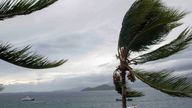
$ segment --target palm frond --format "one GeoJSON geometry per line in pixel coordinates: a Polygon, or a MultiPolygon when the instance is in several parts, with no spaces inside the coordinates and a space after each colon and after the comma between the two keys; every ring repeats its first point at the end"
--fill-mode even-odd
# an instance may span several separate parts
{"type": "Polygon", "coordinates": [[[24,15],[29,14],[36,11],[40,10],[56,2],[58,0],[4,0],[0,2],[0,20],[4,20],[4,19],[13,17],[17,15],[24,15]]]}
{"type": "Polygon", "coordinates": [[[142,93],[142,92],[134,90],[128,89],[126,95],[128,97],[141,97],[145,95],[142,93]]]}
{"type": "Polygon", "coordinates": [[[38,69],[50,68],[59,66],[66,62],[66,60],[55,61],[51,62],[46,58],[44,58],[44,57],[28,51],[30,48],[30,46],[26,46],[25,48],[21,49],[14,48],[9,44],[0,44],[0,59],[16,65],[27,68],[38,69]]]}
{"type": "Polygon", "coordinates": [[[192,32],[190,32],[190,29],[186,28],[176,39],[170,42],[170,43],[163,46],[149,53],[144,54],[133,59],[133,61],[135,61],[139,64],[145,63],[147,62],[156,60],[165,58],[172,55],[177,53],[178,52],[183,50],[188,47],[189,43],[190,44],[192,40],[192,32]]]}
{"type": "Polygon", "coordinates": [[[160,91],[173,96],[184,97],[192,97],[192,84],[188,81],[186,77],[177,77],[170,74],[170,72],[166,71],[157,72],[153,72],[139,71],[138,70],[134,72],[137,78],[139,79],[150,86],[158,90],[160,90],[160,91]]]}
{"type": "Polygon", "coordinates": [[[125,47],[129,51],[142,51],[148,49],[149,46],[152,45],[159,43],[173,28],[177,27],[182,24],[177,22],[187,14],[184,12],[179,12],[178,10],[166,7],[160,0],[137,0],[131,7],[128,11],[124,17],[121,30],[120,33],[119,39],[118,48],[125,47]]]}

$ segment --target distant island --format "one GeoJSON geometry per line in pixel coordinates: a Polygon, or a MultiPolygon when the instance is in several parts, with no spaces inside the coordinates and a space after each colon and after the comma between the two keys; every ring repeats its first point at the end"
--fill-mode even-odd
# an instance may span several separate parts
{"type": "Polygon", "coordinates": [[[95,87],[88,87],[81,90],[82,91],[96,91],[109,90],[115,90],[114,86],[106,85],[108,84],[102,84],[104,85],[100,85],[95,87]]]}
{"type": "MultiPolygon", "coordinates": [[[[95,87],[88,87],[81,90],[82,91],[98,91],[111,90],[115,90],[115,88],[116,87],[105,84],[102,84],[104,85],[100,85],[95,87]]],[[[141,92],[133,90],[129,90],[129,92],[127,92],[127,97],[140,97],[145,95],[141,92]]]]}

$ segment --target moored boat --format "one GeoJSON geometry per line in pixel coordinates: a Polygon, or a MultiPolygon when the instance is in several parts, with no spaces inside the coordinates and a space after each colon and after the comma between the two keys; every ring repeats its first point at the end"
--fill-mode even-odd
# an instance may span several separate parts
{"type": "Polygon", "coordinates": [[[137,108],[137,106],[128,106],[130,107],[126,107],[129,108],[137,108]]]}
{"type": "Polygon", "coordinates": [[[25,101],[35,101],[35,98],[28,96],[25,97],[20,100],[25,101]]]}
{"type": "MultiPolygon", "coordinates": [[[[125,99],[128,101],[133,101],[133,99],[129,98],[125,99]]],[[[122,101],[122,99],[116,99],[116,101],[122,101]]]]}

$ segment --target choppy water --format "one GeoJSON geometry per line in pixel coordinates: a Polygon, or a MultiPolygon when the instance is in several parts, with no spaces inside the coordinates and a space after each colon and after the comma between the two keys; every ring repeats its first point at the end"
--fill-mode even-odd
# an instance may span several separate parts
{"type": "MultiPolygon", "coordinates": [[[[55,92],[49,93],[25,93],[5,94],[0,94],[0,108],[120,108],[121,106],[121,102],[116,102],[115,99],[121,97],[114,91],[98,91],[94,92],[67,92],[53,93],[55,92]],[[29,95],[36,98],[36,102],[22,102],[21,99],[22,98],[29,95]]],[[[192,108],[192,99],[190,98],[185,98],[171,97],[167,95],[163,94],[158,91],[152,89],[146,88],[141,90],[146,94],[146,96],[137,98],[133,98],[133,102],[128,102],[128,105],[136,104],[139,108],[192,108]]]]}

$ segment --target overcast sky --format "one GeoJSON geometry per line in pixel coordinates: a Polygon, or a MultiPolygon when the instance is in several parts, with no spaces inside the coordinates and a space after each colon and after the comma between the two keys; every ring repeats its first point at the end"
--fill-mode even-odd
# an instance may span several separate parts
{"type": "MultiPolygon", "coordinates": [[[[75,88],[90,86],[107,83],[112,83],[112,74],[118,64],[115,55],[117,52],[117,45],[118,37],[124,15],[131,5],[136,0],[59,0],[58,2],[40,11],[24,16],[20,16],[0,22],[0,37],[2,42],[8,42],[18,47],[23,47],[27,45],[33,45],[31,50],[48,57],[52,60],[69,59],[69,61],[63,65],[57,68],[40,70],[33,70],[19,67],[0,60],[0,83],[4,84],[5,88],[4,92],[14,92],[37,91],[65,90],[75,88]]],[[[192,66],[191,51],[192,47],[190,47],[183,52],[158,62],[154,62],[138,67],[144,69],[153,70],[160,67],[171,69],[175,69],[177,73],[188,74],[190,75],[192,69],[191,64],[192,66]]],[[[163,0],[167,5],[173,7],[190,12],[192,12],[191,6],[192,2],[191,0],[163,0]]],[[[182,21],[184,25],[174,30],[170,34],[166,41],[163,44],[167,43],[177,37],[180,32],[186,27],[192,25],[192,14],[188,14],[182,21]]],[[[155,46],[151,49],[157,48],[155,46]]]]}

